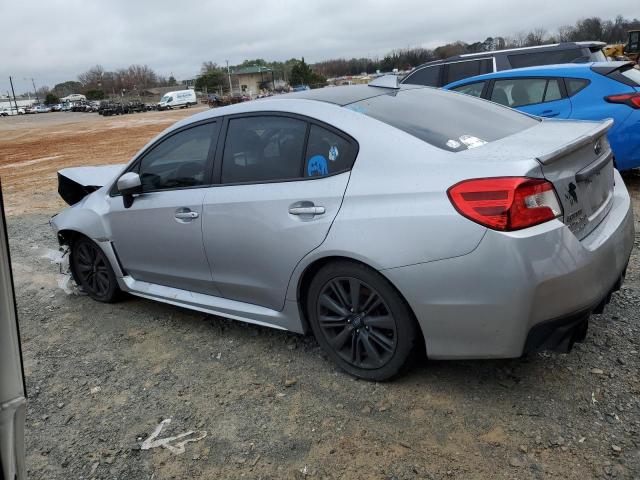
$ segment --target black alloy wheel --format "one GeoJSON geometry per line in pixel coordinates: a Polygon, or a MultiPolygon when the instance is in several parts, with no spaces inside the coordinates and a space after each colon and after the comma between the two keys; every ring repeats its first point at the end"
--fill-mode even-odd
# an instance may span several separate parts
{"type": "Polygon", "coordinates": [[[345,260],[332,262],[320,268],[311,281],[306,294],[307,317],[317,340],[331,358],[343,369],[354,376],[368,380],[385,381],[407,370],[415,356],[421,339],[417,323],[412,312],[398,291],[378,272],[360,263],[345,260]]]}
{"type": "Polygon", "coordinates": [[[111,266],[104,252],[92,241],[83,237],[73,243],[71,258],[72,266],[76,279],[90,297],[98,301],[105,302],[110,302],[114,300],[119,292],[119,290],[115,276],[111,266]]]}
{"type": "Polygon", "coordinates": [[[378,292],[361,280],[351,277],[338,277],[327,282],[321,292],[317,307],[317,317],[323,334],[336,353],[347,362],[358,368],[373,369],[383,367],[393,355],[396,347],[397,329],[395,320],[388,307],[378,292]]]}

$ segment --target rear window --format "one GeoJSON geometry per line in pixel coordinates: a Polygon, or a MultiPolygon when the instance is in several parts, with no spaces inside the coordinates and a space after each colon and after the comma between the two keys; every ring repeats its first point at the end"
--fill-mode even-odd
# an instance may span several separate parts
{"type": "Polygon", "coordinates": [[[632,82],[635,83],[635,86],[640,86],[640,69],[636,68],[628,68],[628,69],[620,71],[621,75],[623,76],[632,82]]]}
{"type": "Polygon", "coordinates": [[[585,63],[591,61],[590,55],[585,54],[582,49],[573,48],[565,50],[547,51],[508,55],[509,62],[513,68],[520,68],[534,66],[568,63],[585,63]]]}
{"type": "Polygon", "coordinates": [[[434,146],[450,152],[457,152],[480,146],[500,139],[536,125],[540,121],[525,114],[465,95],[459,95],[447,91],[425,88],[421,89],[404,90],[392,95],[383,95],[353,103],[345,107],[381,121],[412,135],[434,146]]]}
{"type": "Polygon", "coordinates": [[[565,78],[565,83],[567,91],[568,96],[572,96],[576,94],[582,90],[589,85],[590,81],[585,79],[571,78],[565,78]]]}

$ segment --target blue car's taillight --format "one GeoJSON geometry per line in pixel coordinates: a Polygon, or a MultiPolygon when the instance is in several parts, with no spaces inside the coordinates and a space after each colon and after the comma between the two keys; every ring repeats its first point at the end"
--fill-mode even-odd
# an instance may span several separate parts
{"type": "Polygon", "coordinates": [[[610,95],[605,97],[604,96],[604,100],[610,103],[618,103],[625,104],[635,109],[640,109],[640,93],[627,93],[623,94],[610,95]]]}

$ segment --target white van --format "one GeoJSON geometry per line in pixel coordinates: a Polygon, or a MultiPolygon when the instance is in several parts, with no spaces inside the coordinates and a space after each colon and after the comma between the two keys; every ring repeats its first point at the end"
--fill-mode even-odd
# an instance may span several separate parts
{"type": "Polygon", "coordinates": [[[176,108],[187,108],[192,105],[196,105],[197,101],[195,91],[193,90],[182,90],[178,91],[168,92],[163,96],[158,104],[158,109],[161,110],[176,108]]]}

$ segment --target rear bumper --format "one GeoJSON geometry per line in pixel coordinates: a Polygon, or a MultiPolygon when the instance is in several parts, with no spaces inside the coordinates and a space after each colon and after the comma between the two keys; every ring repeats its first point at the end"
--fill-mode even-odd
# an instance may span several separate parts
{"type": "Polygon", "coordinates": [[[531,328],[527,336],[523,353],[531,353],[536,351],[547,350],[563,353],[568,353],[576,342],[582,342],[586,337],[588,329],[589,319],[592,313],[598,314],[603,312],[606,305],[610,302],[612,294],[620,289],[626,272],[626,268],[607,295],[596,304],[591,307],[560,318],[538,323],[531,328]]]}
{"type": "Polygon", "coordinates": [[[382,272],[405,295],[421,326],[430,358],[505,358],[522,356],[530,334],[543,331],[545,327],[535,327],[553,319],[561,319],[577,314],[588,314],[606,298],[622,276],[628,262],[634,239],[633,215],[629,195],[617,171],[613,205],[609,213],[587,237],[579,241],[561,221],[553,221],[524,230],[506,233],[489,230],[474,252],[460,257],[386,270],[382,272]]]}

